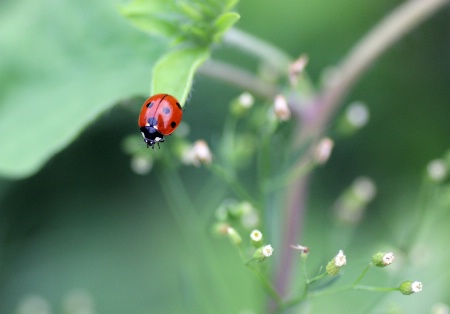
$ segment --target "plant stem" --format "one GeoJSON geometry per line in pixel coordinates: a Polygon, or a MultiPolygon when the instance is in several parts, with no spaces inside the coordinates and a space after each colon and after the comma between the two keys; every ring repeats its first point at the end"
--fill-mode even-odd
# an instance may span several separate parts
{"type": "Polygon", "coordinates": [[[276,290],[272,285],[268,278],[261,272],[261,270],[255,267],[249,267],[252,269],[263,286],[264,290],[270,295],[275,302],[277,306],[278,307],[282,306],[283,302],[282,298],[276,290]]]}
{"type": "Polygon", "coordinates": [[[275,85],[262,80],[250,72],[242,69],[230,64],[219,61],[209,60],[199,69],[199,73],[215,78],[219,79],[231,85],[237,86],[254,94],[262,97],[268,100],[273,100],[279,92],[279,88],[275,85]]]}
{"type": "MultiPolygon", "coordinates": [[[[332,116],[350,89],[369,65],[403,35],[418,25],[444,5],[450,2],[450,0],[411,0],[401,5],[370,31],[350,52],[336,69],[337,76],[330,82],[324,86],[322,91],[310,103],[302,106],[307,109],[301,116],[302,124],[297,131],[297,141],[296,145],[300,145],[309,139],[319,138],[324,131],[332,116]]],[[[293,241],[297,241],[302,229],[301,221],[303,220],[308,177],[302,177],[290,188],[290,202],[284,225],[287,226],[282,247],[288,247],[293,241]]],[[[285,295],[290,280],[289,276],[292,272],[292,254],[285,250],[279,264],[276,281],[278,290],[281,296],[285,295]]]]}
{"type": "Polygon", "coordinates": [[[382,292],[394,291],[398,291],[400,289],[397,287],[378,287],[359,285],[355,285],[357,286],[353,286],[352,289],[357,290],[373,291],[382,292]]]}
{"type": "Polygon", "coordinates": [[[286,213],[284,226],[285,226],[281,249],[281,259],[278,266],[278,270],[276,273],[276,285],[278,293],[282,296],[285,295],[287,288],[289,284],[292,272],[293,258],[295,252],[288,245],[297,243],[298,238],[302,231],[306,202],[307,192],[309,184],[309,176],[304,176],[294,183],[291,189],[290,202],[288,205],[288,210],[286,213]]]}
{"type": "Polygon", "coordinates": [[[367,272],[372,266],[372,264],[369,264],[362,272],[355,282],[353,283],[353,287],[357,286],[357,285],[363,278],[367,272]]]}
{"type": "Polygon", "coordinates": [[[405,2],[386,17],[377,25],[353,48],[336,69],[336,76],[324,88],[321,94],[320,99],[322,110],[320,127],[323,127],[351,88],[366,69],[384,52],[404,35],[425,20],[439,9],[450,2],[450,0],[411,0],[405,2]]]}
{"type": "Polygon", "coordinates": [[[323,273],[309,280],[307,280],[307,284],[310,285],[315,282],[327,276],[328,275],[325,271],[325,273],[323,273]]]}
{"type": "Polygon", "coordinates": [[[234,191],[239,198],[244,199],[250,202],[253,206],[258,207],[259,207],[259,205],[247,191],[239,182],[236,178],[219,165],[214,163],[208,166],[207,166],[214,174],[222,178],[223,180],[229,184],[229,185],[234,191]]]}
{"type": "Polygon", "coordinates": [[[257,57],[269,64],[276,69],[282,74],[287,74],[289,65],[292,61],[292,58],[282,50],[271,44],[249,34],[235,28],[233,28],[224,34],[223,39],[226,44],[233,45],[239,49],[257,57]]]}

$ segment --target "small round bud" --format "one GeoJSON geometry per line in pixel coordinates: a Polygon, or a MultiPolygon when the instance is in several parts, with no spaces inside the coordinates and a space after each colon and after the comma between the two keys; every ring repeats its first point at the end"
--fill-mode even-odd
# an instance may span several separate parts
{"type": "Polygon", "coordinates": [[[237,246],[241,244],[242,243],[242,239],[238,232],[233,228],[232,227],[228,227],[227,230],[228,237],[229,237],[233,244],[237,245],[237,246]]]}
{"type": "Polygon", "coordinates": [[[130,165],[131,169],[137,174],[142,175],[148,174],[151,170],[153,166],[153,161],[151,157],[135,156],[133,156],[131,160],[130,165]]]}
{"type": "Polygon", "coordinates": [[[228,229],[230,226],[230,225],[224,222],[217,222],[219,223],[215,223],[212,227],[212,233],[215,235],[221,236],[225,236],[228,235],[228,229]]]}
{"type": "Polygon", "coordinates": [[[242,202],[240,205],[242,213],[240,221],[243,227],[249,229],[254,228],[258,225],[259,221],[259,218],[257,210],[248,202],[242,202]]]}
{"type": "Polygon", "coordinates": [[[326,163],[330,156],[334,145],[334,142],[329,138],[323,138],[318,144],[315,149],[315,160],[318,164],[322,165],[322,164],[326,163]]]}
{"type": "Polygon", "coordinates": [[[422,283],[418,281],[413,281],[415,282],[410,281],[406,281],[402,283],[399,288],[400,292],[405,295],[408,295],[422,291],[422,283]]]}
{"type": "Polygon", "coordinates": [[[242,107],[246,108],[250,108],[253,106],[254,102],[254,98],[250,93],[246,92],[239,96],[238,100],[242,107]]]}
{"type": "Polygon", "coordinates": [[[182,157],[182,161],[186,164],[190,164],[198,167],[202,164],[211,164],[212,160],[212,155],[210,150],[207,144],[204,140],[197,140],[190,148],[185,151],[182,157]]]}
{"type": "Polygon", "coordinates": [[[342,266],[346,265],[346,257],[341,249],[338,253],[327,265],[326,268],[326,272],[331,276],[333,276],[337,274],[342,266]]]}
{"type": "Polygon", "coordinates": [[[361,128],[365,125],[366,125],[369,119],[369,112],[367,107],[364,103],[360,102],[352,102],[347,109],[346,114],[346,118],[348,122],[353,128],[357,129],[361,128]]]}
{"type": "Polygon", "coordinates": [[[298,59],[293,62],[289,67],[289,79],[292,86],[296,86],[298,84],[298,80],[300,76],[303,72],[308,62],[308,57],[305,55],[301,55],[298,59]]]}
{"type": "Polygon", "coordinates": [[[427,169],[428,175],[432,180],[436,182],[440,182],[444,180],[447,176],[448,172],[448,168],[444,160],[438,159],[434,160],[433,160],[427,165],[427,169]]]}
{"type": "Polygon", "coordinates": [[[375,183],[369,178],[367,177],[358,177],[353,183],[352,187],[355,194],[360,200],[365,202],[367,203],[371,201],[375,196],[377,191],[375,183]]]}
{"type": "Polygon", "coordinates": [[[277,95],[275,99],[273,108],[276,118],[280,121],[285,121],[289,120],[291,116],[291,112],[288,105],[287,101],[285,97],[281,95],[277,95]]]}
{"type": "Polygon", "coordinates": [[[254,96],[247,92],[244,92],[236,99],[231,103],[231,112],[236,116],[241,116],[248,112],[254,104],[254,96]]]}
{"type": "Polygon", "coordinates": [[[349,188],[347,188],[337,200],[335,204],[335,211],[337,219],[341,222],[351,224],[359,223],[363,216],[366,208],[369,203],[376,195],[376,185],[370,178],[364,177],[358,177],[349,188]]]}
{"type": "Polygon", "coordinates": [[[393,263],[395,259],[394,254],[391,252],[386,253],[380,252],[379,252],[374,255],[373,254],[372,261],[373,265],[374,265],[378,267],[384,267],[389,265],[393,263]]]}

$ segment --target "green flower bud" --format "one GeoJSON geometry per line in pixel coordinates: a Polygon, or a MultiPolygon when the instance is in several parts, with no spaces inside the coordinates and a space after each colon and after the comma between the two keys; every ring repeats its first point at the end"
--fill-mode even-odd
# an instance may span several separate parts
{"type": "Polygon", "coordinates": [[[246,92],[242,94],[236,99],[231,103],[231,111],[233,115],[240,117],[247,113],[250,110],[254,103],[254,98],[250,93],[246,92]]]}
{"type": "Polygon", "coordinates": [[[242,243],[242,239],[238,232],[234,229],[232,227],[228,227],[227,232],[228,236],[232,242],[234,244],[238,246],[242,243]]]}
{"type": "Polygon", "coordinates": [[[273,253],[273,249],[271,245],[266,245],[257,249],[254,254],[252,258],[252,261],[255,261],[260,263],[264,261],[267,257],[270,257],[273,253]]]}
{"type": "Polygon", "coordinates": [[[395,258],[393,253],[391,252],[386,253],[382,252],[379,252],[374,255],[373,254],[372,261],[373,265],[377,266],[378,267],[385,267],[389,265],[394,262],[395,258]]]}
{"type": "Polygon", "coordinates": [[[402,283],[399,288],[400,292],[405,295],[409,295],[422,291],[422,283],[417,281],[411,282],[413,281],[406,281],[402,283]]]}
{"type": "Polygon", "coordinates": [[[337,275],[337,274],[342,266],[346,265],[346,256],[344,255],[342,250],[340,250],[338,254],[327,264],[326,269],[327,274],[331,276],[337,275]]]}
{"type": "Polygon", "coordinates": [[[215,223],[212,227],[212,233],[215,235],[220,236],[224,236],[228,235],[228,228],[230,227],[228,223],[222,222],[217,222],[219,223],[215,223]]]}

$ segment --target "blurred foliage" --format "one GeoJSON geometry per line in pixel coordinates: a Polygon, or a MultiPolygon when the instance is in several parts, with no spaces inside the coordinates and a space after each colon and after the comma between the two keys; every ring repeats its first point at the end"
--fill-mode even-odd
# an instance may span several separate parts
{"type": "MultiPolygon", "coordinates": [[[[178,140],[171,137],[160,151],[147,151],[157,159],[159,154],[166,163],[155,162],[149,176],[138,176],[130,170],[130,161],[121,148],[124,138],[138,132],[136,121],[142,98],[149,95],[152,65],[168,48],[165,42],[151,38],[133,28],[119,13],[118,5],[128,1],[43,1],[5,0],[0,3],[0,171],[3,176],[19,178],[33,173],[27,180],[0,180],[0,313],[14,313],[28,305],[50,307],[52,313],[68,313],[73,300],[88,307],[90,301],[96,313],[227,313],[263,312],[265,295],[228,242],[209,237],[213,214],[225,198],[235,196],[223,182],[207,173],[206,169],[174,165],[167,171],[170,153],[178,140]],[[170,201],[187,210],[184,221],[175,221],[170,201]],[[51,155],[57,155],[38,171],[51,155]],[[177,227],[183,222],[189,226],[181,230],[177,227]],[[196,220],[195,210],[203,220],[196,220]]],[[[369,272],[367,280],[380,285],[394,285],[406,275],[424,282],[424,292],[407,298],[396,293],[386,295],[358,291],[316,299],[304,306],[314,313],[347,312],[380,312],[397,309],[405,313],[427,312],[437,301],[450,304],[446,263],[450,257],[445,245],[449,235],[449,184],[420,186],[427,161],[441,156],[449,147],[448,101],[450,97],[448,62],[448,7],[397,44],[372,67],[348,97],[349,101],[362,100],[370,109],[370,122],[351,138],[338,141],[328,164],[317,170],[312,181],[307,220],[302,241],[312,249],[309,259],[311,270],[323,266],[338,249],[346,249],[349,267],[340,283],[350,283],[377,250],[397,251],[401,278],[395,270],[369,272]],[[360,175],[371,177],[377,185],[377,197],[366,209],[366,216],[352,229],[335,222],[332,214],[334,201],[360,175]],[[413,218],[422,219],[424,228],[417,236],[408,260],[401,252],[408,245],[413,218]],[[417,199],[419,189],[419,198],[438,194],[440,198],[429,198],[419,216],[417,199]]],[[[305,52],[309,57],[308,73],[318,81],[326,67],[339,61],[345,52],[400,1],[361,2],[356,0],[332,1],[246,0],[236,8],[241,16],[238,26],[283,48],[295,56],[305,52]]],[[[222,140],[228,105],[241,91],[200,76],[196,79],[184,116],[191,129],[187,139],[205,138],[216,152],[227,152],[222,140]]],[[[252,184],[256,175],[251,168],[242,167],[242,184],[252,184]]],[[[231,52],[217,50],[213,54],[242,63],[246,60],[231,52]]],[[[274,144],[274,152],[281,151],[283,132],[274,144]]],[[[275,242],[282,230],[271,230],[269,237],[275,242]]]]}
{"type": "Polygon", "coordinates": [[[210,54],[211,45],[218,42],[226,31],[238,21],[240,15],[231,11],[237,3],[237,0],[210,0],[206,1],[188,0],[175,1],[171,0],[136,0],[121,8],[122,14],[126,17],[137,27],[153,36],[171,39],[174,45],[183,46],[167,54],[157,62],[152,73],[151,95],[162,93],[168,93],[178,98],[183,108],[189,94],[195,72],[206,60],[210,54]]]}

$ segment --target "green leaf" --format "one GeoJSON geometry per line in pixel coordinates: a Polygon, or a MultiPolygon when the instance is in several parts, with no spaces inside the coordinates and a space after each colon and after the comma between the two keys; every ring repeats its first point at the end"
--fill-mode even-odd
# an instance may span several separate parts
{"type": "Polygon", "coordinates": [[[109,0],[89,1],[91,0],[63,1],[45,0],[34,2],[20,0],[0,3],[0,40],[1,44],[0,63],[0,167],[0,176],[11,178],[23,178],[37,172],[51,157],[65,148],[91,123],[95,121],[104,111],[113,107],[118,101],[137,95],[147,96],[149,91],[149,77],[153,62],[159,58],[166,48],[161,42],[149,40],[145,34],[137,32],[126,24],[121,16],[117,14],[115,4],[109,0]]]}
{"type": "Polygon", "coordinates": [[[240,14],[233,12],[223,13],[214,23],[215,24],[216,32],[214,36],[214,39],[216,42],[220,40],[224,33],[230,29],[240,18],[240,14]]]}
{"type": "Polygon", "coordinates": [[[205,48],[194,48],[189,47],[173,51],[165,55],[155,66],[153,70],[151,94],[166,93],[175,96],[180,102],[183,107],[185,103],[190,90],[195,72],[203,62],[205,62],[209,56],[209,50],[205,48]]]}
{"type": "Polygon", "coordinates": [[[135,0],[129,4],[119,8],[120,12],[132,22],[137,28],[155,36],[172,37],[176,36],[178,27],[177,24],[177,16],[174,12],[174,7],[172,1],[164,0],[135,0]]]}
{"type": "Polygon", "coordinates": [[[225,10],[228,11],[232,9],[236,6],[239,1],[240,0],[226,0],[225,3],[225,10]]]}

